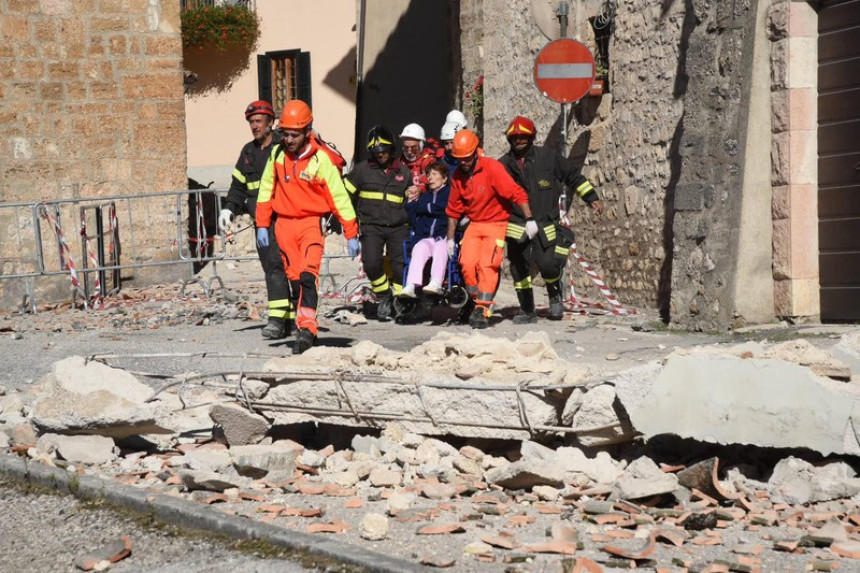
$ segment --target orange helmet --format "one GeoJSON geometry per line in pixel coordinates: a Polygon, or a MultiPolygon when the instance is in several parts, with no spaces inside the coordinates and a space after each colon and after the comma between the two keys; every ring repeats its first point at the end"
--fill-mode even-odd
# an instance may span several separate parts
{"type": "Polygon", "coordinates": [[[476,151],[479,145],[479,139],[475,133],[467,129],[462,129],[455,134],[453,142],[452,156],[456,158],[467,158],[473,155],[476,151]]]}
{"type": "Polygon", "coordinates": [[[536,134],[536,129],[534,123],[529,118],[522,116],[516,116],[510,123],[505,133],[506,137],[510,137],[516,135],[526,135],[533,139],[536,134]]]}
{"type": "Polygon", "coordinates": [[[311,124],[313,120],[312,112],[309,106],[303,101],[295,99],[287,102],[284,107],[281,115],[278,127],[282,129],[303,129],[311,124]]]}
{"type": "Polygon", "coordinates": [[[244,115],[246,120],[250,119],[251,116],[256,115],[266,115],[270,117],[274,120],[275,118],[275,113],[270,103],[262,100],[258,100],[250,103],[245,109],[244,115]]]}

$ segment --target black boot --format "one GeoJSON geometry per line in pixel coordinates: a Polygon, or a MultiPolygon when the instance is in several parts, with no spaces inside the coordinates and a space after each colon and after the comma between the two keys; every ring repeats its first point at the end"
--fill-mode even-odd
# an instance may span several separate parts
{"type": "Polygon", "coordinates": [[[513,317],[513,324],[533,324],[537,322],[537,316],[535,311],[534,294],[532,288],[517,290],[516,292],[521,309],[521,313],[513,317]]]}
{"type": "Polygon", "coordinates": [[[488,320],[483,307],[481,306],[476,306],[472,312],[469,318],[469,325],[474,329],[484,329],[488,327],[488,320]]]}
{"type": "Polygon", "coordinates": [[[299,329],[296,335],[296,339],[293,348],[292,352],[295,356],[303,353],[309,349],[314,345],[316,338],[308,329],[299,329]]]}
{"type": "Polygon", "coordinates": [[[388,321],[393,319],[395,314],[393,303],[393,296],[390,290],[378,295],[377,318],[381,321],[388,321]]]}
{"type": "Polygon", "coordinates": [[[264,339],[273,340],[287,338],[289,329],[287,321],[283,318],[269,317],[267,324],[263,328],[261,332],[264,339]]]}
{"type": "Polygon", "coordinates": [[[562,299],[562,285],[560,280],[552,283],[547,283],[546,287],[549,299],[549,311],[548,320],[562,320],[564,315],[564,309],[562,299]]]}

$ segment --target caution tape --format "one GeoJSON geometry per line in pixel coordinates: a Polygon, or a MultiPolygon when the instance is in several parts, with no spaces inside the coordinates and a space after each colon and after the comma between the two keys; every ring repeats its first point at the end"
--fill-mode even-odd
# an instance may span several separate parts
{"type": "MultiPolygon", "coordinates": [[[[92,265],[96,268],[100,266],[97,258],[91,247],[90,238],[87,233],[86,218],[85,212],[82,208],[81,213],[81,218],[80,235],[83,239],[87,255],[92,265]]],[[[94,293],[91,298],[91,301],[94,309],[103,307],[101,293],[101,287],[100,272],[95,272],[94,287],[94,293]]]]}
{"type": "MultiPolygon", "coordinates": [[[[568,264],[568,277],[570,293],[568,299],[564,301],[566,309],[571,312],[583,315],[588,313],[597,314],[610,314],[618,316],[638,314],[635,310],[628,309],[621,304],[614,293],[597,273],[593,266],[580,255],[574,241],[570,248],[570,258],[574,259],[583,268],[590,279],[598,288],[612,308],[605,309],[598,303],[593,303],[577,299],[575,295],[573,265],[568,264]]],[[[571,222],[564,206],[564,195],[559,200],[560,224],[570,230],[571,222]]]]}
{"type": "Polygon", "coordinates": [[[85,309],[87,308],[87,299],[86,294],[80,282],[75,265],[73,255],[60,226],[58,220],[51,215],[45,205],[41,205],[39,210],[42,217],[46,219],[53,229],[57,238],[61,251],[61,263],[64,268],[62,270],[68,271],[71,283],[83,300],[85,309]]]}

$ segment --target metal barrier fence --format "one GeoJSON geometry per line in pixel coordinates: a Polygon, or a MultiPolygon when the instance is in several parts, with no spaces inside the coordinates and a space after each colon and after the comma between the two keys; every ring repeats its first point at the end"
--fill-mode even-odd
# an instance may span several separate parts
{"type": "MultiPolygon", "coordinates": [[[[220,261],[257,260],[252,224],[236,225],[226,233],[218,229],[217,220],[225,190],[206,189],[107,197],[64,199],[34,202],[0,203],[0,279],[22,279],[26,281],[26,304],[32,312],[36,310],[33,278],[67,274],[72,285],[75,300],[80,298],[85,308],[100,307],[104,296],[116,293],[121,287],[121,270],[191,263],[193,272],[182,284],[180,295],[191,282],[199,283],[208,297],[215,281],[224,286],[215,266],[220,261]],[[206,282],[196,274],[208,264],[213,274],[206,282]],[[171,257],[159,260],[154,255],[169,249],[171,257]]],[[[329,266],[330,261],[341,255],[327,255],[320,276],[320,292],[337,290],[338,286],[329,266]]]]}

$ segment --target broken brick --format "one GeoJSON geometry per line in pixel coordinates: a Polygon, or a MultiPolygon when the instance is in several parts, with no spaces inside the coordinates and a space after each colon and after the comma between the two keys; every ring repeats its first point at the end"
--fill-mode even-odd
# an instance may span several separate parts
{"type": "Polygon", "coordinates": [[[492,546],[510,550],[518,547],[521,545],[517,540],[510,537],[485,535],[481,537],[481,541],[492,546]]]}
{"type": "Polygon", "coordinates": [[[528,545],[523,547],[522,550],[529,553],[547,553],[569,555],[575,554],[577,547],[576,543],[561,541],[553,541],[545,543],[539,543],[528,545]]]}
{"type": "Polygon", "coordinates": [[[107,544],[93,551],[79,557],[74,560],[74,565],[78,568],[84,571],[91,571],[101,562],[106,561],[110,563],[115,563],[131,554],[132,548],[132,542],[128,536],[123,536],[118,540],[107,544]]]}
{"type": "Polygon", "coordinates": [[[466,531],[462,524],[458,523],[449,523],[451,524],[429,525],[418,529],[416,533],[419,535],[432,535],[441,534],[462,533],[466,531]]]}
{"type": "Polygon", "coordinates": [[[632,549],[611,545],[606,545],[600,548],[604,551],[613,555],[633,560],[641,560],[646,559],[654,553],[656,546],[656,533],[652,532],[642,547],[632,549]]]}

